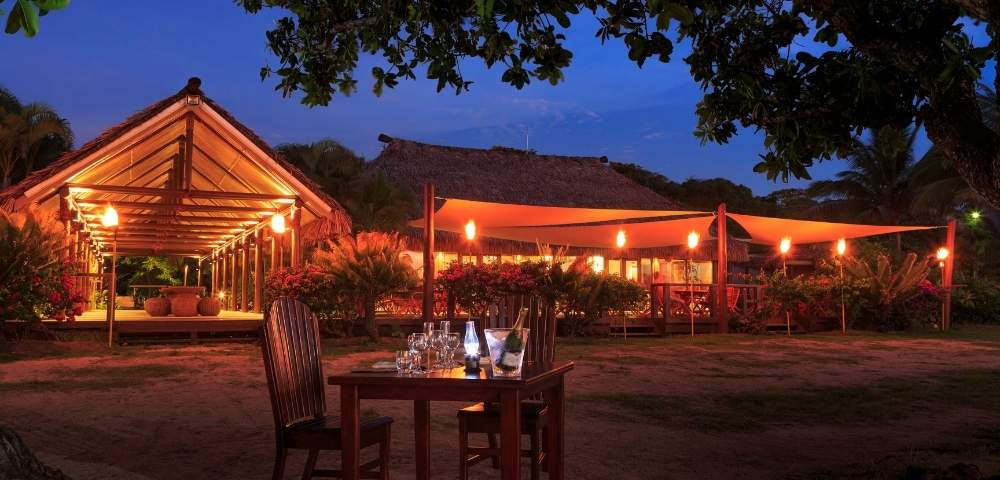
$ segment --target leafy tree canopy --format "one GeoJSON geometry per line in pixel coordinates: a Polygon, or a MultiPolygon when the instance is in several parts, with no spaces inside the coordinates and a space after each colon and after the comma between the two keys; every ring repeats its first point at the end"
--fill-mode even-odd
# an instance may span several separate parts
{"type": "MultiPolygon", "coordinates": [[[[39,29],[40,17],[47,15],[49,11],[62,9],[69,5],[70,0],[11,0],[11,4],[5,28],[5,33],[10,34],[14,34],[22,30],[26,37],[33,37],[38,33],[39,29]]],[[[0,0],[0,16],[5,15],[4,1],[0,0]]]]}
{"type": "Polygon", "coordinates": [[[382,63],[371,68],[376,95],[404,79],[415,79],[419,67],[442,89],[467,90],[470,85],[459,68],[462,58],[476,58],[502,71],[501,80],[519,89],[533,80],[559,83],[573,55],[565,46],[567,31],[576,15],[596,16],[600,25],[596,34],[602,41],[623,41],[630,59],[641,66],[648,61],[670,62],[676,41],[690,41],[693,50],[683,60],[705,93],[697,108],[696,136],[705,141],[727,143],[741,127],[761,129],[767,151],[754,169],[772,179],[809,178],[808,170],[815,162],[846,154],[862,131],[889,125],[903,127],[917,121],[975,191],[1000,208],[1000,136],[985,123],[977,104],[976,85],[990,59],[996,59],[1000,3],[987,0],[903,0],[883,3],[864,0],[680,0],[597,0],[542,2],[475,0],[441,2],[321,0],[235,0],[250,13],[272,6],[290,11],[266,35],[280,66],[262,68],[261,76],[279,76],[278,89],[286,96],[300,90],[307,105],[327,105],[335,92],[350,93],[356,89],[355,73],[360,53],[382,56],[382,63]],[[991,38],[974,43],[970,30],[984,23],[991,38]]]}

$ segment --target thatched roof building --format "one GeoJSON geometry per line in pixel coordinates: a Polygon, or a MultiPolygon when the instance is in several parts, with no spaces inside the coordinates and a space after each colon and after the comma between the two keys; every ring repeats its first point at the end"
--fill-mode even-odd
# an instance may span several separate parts
{"type": "MultiPolygon", "coordinates": [[[[675,210],[681,208],[678,202],[664,197],[613,170],[606,157],[543,155],[528,151],[504,147],[484,149],[436,145],[390,137],[383,134],[378,138],[386,144],[384,150],[369,166],[370,171],[383,173],[389,181],[408,190],[417,201],[414,218],[420,216],[423,184],[434,183],[438,197],[518,204],[590,208],[675,210]]],[[[627,249],[623,252],[614,249],[570,248],[569,255],[598,255],[617,256],[622,253],[631,258],[650,257],[669,258],[688,254],[675,247],[651,249],[627,249]]],[[[536,244],[490,238],[479,238],[476,245],[478,254],[489,255],[517,254],[534,255],[538,250],[536,244]]],[[[459,234],[437,231],[436,243],[440,251],[463,251],[469,248],[459,234]]],[[[745,261],[747,257],[745,244],[730,239],[730,256],[733,261],[745,261]]],[[[697,256],[707,260],[715,254],[714,241],[705,241],[698,250],[703,253],[697,256]]],[[[423,231],[416,230],[409,232],[415,250],[419,249],[423,231]]]]}

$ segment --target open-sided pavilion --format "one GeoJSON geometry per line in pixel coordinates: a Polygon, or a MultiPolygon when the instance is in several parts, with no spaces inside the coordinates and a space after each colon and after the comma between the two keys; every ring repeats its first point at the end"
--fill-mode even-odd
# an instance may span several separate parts
{"type": "MultiPolygon", "coordinates": [[[[0,208],[10,213],[31,209],[55,216],[65,227],[65,256],[79,265],[78,290],[92,301],[104,278],[102,259],[112,255],[189,257],[197,261],[192,284],[202,285],[204,269],[211,271],[211,294],[224,300],[223,319],[259,320],[262,307],[262,288],[267,271],[285,265],[295,266],[302,260],[302,241],[350,232],[350,218],[341,206],[312,181],[270,148],[262,139],[203,93],[198,79],[193,77],[181,91],[149,106],[17,184],[0,193],[0,208]],[[102,216],[111,207],[118,213],[118,226],[104,226],[102,216]],[[281,217],[286,228],[272,228],[272,218],[281,217]]],[[[88,304],[83,320],[112,318],[88,304]]],[[[142,316],[140,312],[128,313],[128,318],[142,316]]],[[[206,321],[206,316],[187,320],[206,321]]]]}

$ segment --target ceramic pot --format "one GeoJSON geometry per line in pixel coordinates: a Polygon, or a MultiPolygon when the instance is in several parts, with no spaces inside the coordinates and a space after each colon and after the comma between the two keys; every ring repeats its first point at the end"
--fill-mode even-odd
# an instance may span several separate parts
{"type": "Polygon", "coordinates": [[[171,303],[167,298],[161,297],[150,297],[144,303],[144,310],[151,316],[157,317],[170,315],[171,310],[171,303]]]}
{"type": "Polygon", "coordinates": [[[222,307],[221,303],[218,299],[211,297],[204,297],[199,300],[197,308],[199,314],[203,316],[217,316],[220,314],[222,307]]]}
{"type": "Polygon", "coordinates": [[[177,317],[189,317],[198,315],[198,311],[199,297],[192,295],[175,295],[170,300],[170,308],[173,315],[177,317]]]}

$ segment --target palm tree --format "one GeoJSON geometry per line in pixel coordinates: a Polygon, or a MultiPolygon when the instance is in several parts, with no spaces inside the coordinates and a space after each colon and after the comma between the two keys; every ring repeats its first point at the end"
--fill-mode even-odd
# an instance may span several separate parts
{"type": "MultiPolygon", "coordinates": [[[[871,132],[867,142],[858,144],[847,158],[848,169],[836,174],[836,179],[815,181],[807,188],[808,194],[823,201],[810,211],[814,214],[826,214],[831,217],[859,219],[876,223],[899,224],[910,210],[910,203],[913,197],[911,179],[915,162],[913,148],[918,129],[912,127],[900,128],[886,126],[871,132]]],[[[902,252],[901,237],[896,234],[897,254],[902,252]]]]}
{"type": "Polygon", "coordinates": [[[287,160],[301,170],[344,206],[352,218],[355,231],[394,231],[405,227],[405,222],[412,209],[412,201],[407,193],[385,178],[381,173],[369,174],[365,172],[365,160],[333,139],[323,139],[310,144],[281,144],[276,148],[287,160]]]}
{"type": "Polygon", "coordinates": [[[279,145],[275,148],[287,160],[316,182],[329,194],[339,200],[343,195],[347,194],[350,183],[364,170],[364,159],[334,139],[322,139],[310,144],[291,143],[279,145]]]}
{"type": "Polygon", "coordinates": [[[0,189],[8,187],[12,182],[15,172],[20,171],[23,176],[30,173],[36,164],[50,161],[71,147],[73,140],[73,135],[67,120],[61,117],[48,105],[36,102],[23,105],[7,90],[0,89],[0,189]]]}

